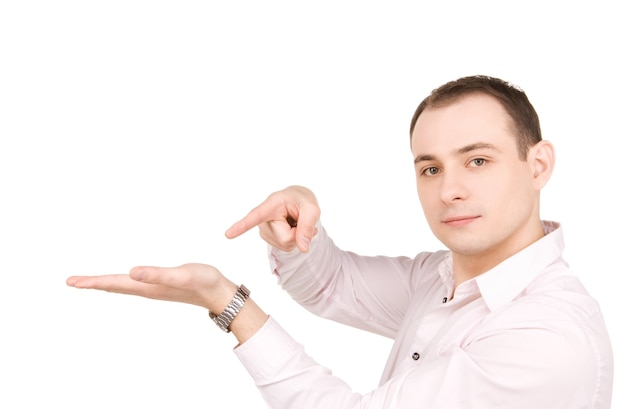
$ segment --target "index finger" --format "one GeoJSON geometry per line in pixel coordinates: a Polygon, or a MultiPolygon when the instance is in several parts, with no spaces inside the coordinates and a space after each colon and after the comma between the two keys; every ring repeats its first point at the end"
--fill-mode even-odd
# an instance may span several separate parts
{"type": "Polygon", "coordinates": [[[225,233],[226,237],[230,239],[237,237],[257,226],[261,224],[272,220],[272,218],[264,206],[266,202],[251,210],[245,217],[232,225],[225,233]]]}

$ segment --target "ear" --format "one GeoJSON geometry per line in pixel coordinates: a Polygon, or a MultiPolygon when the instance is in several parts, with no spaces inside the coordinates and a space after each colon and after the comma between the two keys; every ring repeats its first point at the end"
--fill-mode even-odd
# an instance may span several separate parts
{"type": "Polygon", "coordinates": [[[555,150],[553,145],[548,141],[542,140],[530,148],[528,155],[528,162],[533,172],[533,176],[534,186],[537,191],[541,190],[546,185],[552,174],[555,163],[555,150]]]}

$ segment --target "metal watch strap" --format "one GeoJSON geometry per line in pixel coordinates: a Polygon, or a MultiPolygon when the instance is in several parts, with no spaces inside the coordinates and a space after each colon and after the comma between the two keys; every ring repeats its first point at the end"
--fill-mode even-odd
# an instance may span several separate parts
{"type": "Polygon", "coordinates": [[[229,326],[241,309],[250,295],[250,291],[242,284],[238,288],[235,294],[229,303],[221,313],[217,315],[209,311],[209,315],[219,328],[228,333],[230,332],[229,326]]]}

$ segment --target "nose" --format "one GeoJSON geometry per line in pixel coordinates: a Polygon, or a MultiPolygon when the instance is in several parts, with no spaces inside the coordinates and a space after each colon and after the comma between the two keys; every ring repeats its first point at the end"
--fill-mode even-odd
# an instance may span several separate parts
{"type": "Polygon", "coordinates": [[[466,199],[469,193],[466,182],[459,173],[449,169],[448,169],[440,174],[439,183],[440,181],[439,190],[440,198],[444,203],[448,204],[464,200],[466,199]]]}

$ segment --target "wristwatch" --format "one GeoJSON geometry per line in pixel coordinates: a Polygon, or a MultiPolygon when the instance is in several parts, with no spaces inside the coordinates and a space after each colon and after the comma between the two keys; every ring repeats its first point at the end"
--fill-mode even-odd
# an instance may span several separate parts
{"type": "Polygon", "coordinates": [[[209,315],[220,329],[228,333],[231,332],[230,325],[241,309],[250,295],[250,291],[242,284],[238,288],[235,294],[229,303],[221,313],[218,316],[209,310],[209,315]]]}

